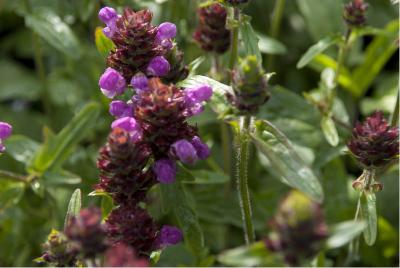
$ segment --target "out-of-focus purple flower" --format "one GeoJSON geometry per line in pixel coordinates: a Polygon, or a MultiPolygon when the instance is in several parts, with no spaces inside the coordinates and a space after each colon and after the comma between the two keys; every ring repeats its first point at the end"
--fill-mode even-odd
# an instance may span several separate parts
{"type": "Polygon", "coordinates": [[[132,77],[131,82],[130,82],[132,87],[136,89],[137,93],[140,94],[143,92],[148,90],[149,88],[148,83],[148,79],[144,74],[140,73],[132,77]]]}
{"type": "Polygon", "coordinates": [[[160,77],[165,75],[168,74],[168,73],[170,69],[170,65],[168,61],[162,56],[156,56],[150,61],[148,66],[147,68],[147,72],[149,75],[158,76],[160,77]]]}
{"type": "Polygon", "coordinates": [[[193,145],[196,150],[197,156],[200,159],[206,159],[210,154],[210,150],[207,144],[203,143],[199,137],[195,135],[191,141],[192,146],[193,145]]]}
{"type": "Polygon", "coordinates": [[[99,12],[98,17],[101,21],[108,25],[110,21],[114,20],[119,17],[115,9],[110,7],[103,7],[99,12]]]}
{"type": "Polygon", "coordinates": [[[110,114],[118,118],[123,117],[132,117],[133,115],[133,104],[131,103],[127,103],[123,101],[119,100],[115,100],[110,103],[109,110],[110,114]]]}
{"type": "Polygon", "coordinates": [[[0,122],[0,140],[3,140],[7,138],[11,135],[12,131],[12,126],[9,124],[5,122],[0,122]]]}
{"type": "Polygon", "coordinates": [[[109,98],[113,98],[117,95],[121,95],[124,91],[126,86],[125,80],[121,74],[115,70],[111,68],[107,68],[103,74],[101,76],[99,80],[99,85],[103,94],[109,98]]]}
{"type": "Polygon", "coordinates": [[[183,236],[181,230],[178,228],[174,226],[164,225],[161,230],[160,233],[160,241],[162,246],[173,245],[177,244],[183,240],[183,236]]]}
{"type": "Polygon", "coordinates": [[[105,256],[105,266],[110,267],[147,267],[150,265],[146,259],[137,257],[135,251],[130,247],[124,243],[118,242],[106,251],[105,256]]]}
{"type": "Polygon", "coordinates": [[[123,117],[114,121],[111,126],[112,129],[119,128],[120,128],[128,132],[130,136],[132,141],[135,142],[141,140],[141,139],[143,135],[141,127],[133,117],[123,117]]]}
{"type": "Polygon", "coordinates": [[[153,167],[153,171],[154,171],[157,177],[157,180],[161,183],[167,184],[175,182],[176,176],[176,165],[174,161],[169,159],[163,159],[156,161],[153,167]]]}
{"type": "Polygon", "coordinates": [[[172,153],[178,157],[181,162],[188,164],[194,164],[198,159],[197,152],[194,146],[188,141],[184,139],[182,139],[177,141],[171,145],[171,149],[172,153]]]}
{"type": "Polygon", "coordinates": [[[198,85],[198,86],[191,88],[189,88],[185,89],[185,103],[187,103],[187,105],[191,105],[203,102],[204,101],[208,101],[211,97],[213,93],[212,89],[210,86],[206,85],[198,85]]]}
{"type": "Polygon", "coordinates": [[[176,25],[170,22],[164,22],[158,26],[158,31],[156,36],[157,40],[161,40],[160,41],[167,39],[171,39],[175,37],[177,32],[177,30],[176,25]]]}

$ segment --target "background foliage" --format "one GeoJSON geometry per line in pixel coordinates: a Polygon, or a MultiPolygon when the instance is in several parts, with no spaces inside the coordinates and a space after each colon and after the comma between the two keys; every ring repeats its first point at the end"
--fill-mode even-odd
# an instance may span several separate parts
{"type": "MultiPolygon", "coordinates": [[[[184,51],[187,64],[203,54],[191,38],[196,23],[196,0],[69,0],[0,0],[0,119],[13,124],[14,134],[6,143],[7,153],[1,156],[0,169],[22,174],[22,180],[11,180],[4,174],[0,179],[0,266],[33,266],[32,260],[41,254],[40,246],[52,227],[61,229],[72,192],[78,187],[82,190],[84,207],[94,202],[105,209],[107,202],[101,198],[88,196],[97,180],[96,158],[98,149],[105,141],[112,118],[108,114],[108,101],[98,89],[98,78],[105,66],[104,56],[95,47],[95,28],[101,25],[96,14],[103,4],[117,7],[130,6],[136,9],[147,7],[153,12],[155,23],[168,20],[178,25],[177,43],[184,51]]],[[[276,74],[272,79],[272,98],[259,113],[260,118],[269,119],[289,137],[298,154],[310,165],[322,184],[325,194],[323,205],[328,225],[353,219],[357,197],[350,184],[362,172],[346,151],[344,142],[349,133],[344,129],[338,127],[340,139],[337,147],[330,146],[324,137],[320,127],[321,116],[316,108],[302,97],[302,92],[311,92],[318,87],[323,67],[334,67],[337,50],[332,44],[322,55],[318,50],[305,68],[297,69],[296,64],[310,46],[324,38],[344,31],[341,13],[344,1],[332,0],[299,0],[286,2],[279,36],[271,37],[271,17],[274,1],[254,0],[243,12],[252,17],[251,24],[259,37],[259,46],[265,69],[276,74]]],[[[216,260],[225,265],[252,265],[255,259],[267,266],[272,257],[257,248],[257,244],[248,251],[226,251],[243,245],[240,212],[235,191],[223,185],[230,179],[221,172],[222,160],[219,121],[210,109],[195,119],[203,136],[212,147],[212,156],[207,162],[199,164],[193,172],[195,181],[183,183],[186,197],[162,195],[165,190],[160,187],[153,189],[154,205],[151,209],[153,215],[161,221],[171,221],[168,211],[182,212],[182,208],[171,207],[185,197],[197,214],[207,247],[202,265],[214,265],[216,260]]],[[[373,27],[355,42],[347,59],[347,68],[340,77],[341,87],[337,115],[345,121],[352,123],[379,108],[388,115],[393,111],[398,87],[398,48],[394,45],[398,30],[398,7],[385,0],[369,0],[368,24],[373,27]]],[[[352,265],[375,266],[398,266],[399,188],[398,167],[394,166],[378,177],[384,184],[384,190],[377,194],[378,218],[378,241],[373,247],[368,247],[362,240],[360,258],[352,265]]],[[[254,218],[257,238],[265,237],[268,232],[267,222],[275,212],[278,202],[290,188],[279,182],[279,177],[264,156],[252,150],[249,179],[254,209],[254,218]]],[[[192,250],[179,244],[164,251],[157,266],[193,265],[197,262],[192,250]]],[[[345,265],[347,247],[326,250],[326,265],[345,265]]],[[[204,74],[210,69],[210,59],[206,56],[196,73],[204,74]]]]}

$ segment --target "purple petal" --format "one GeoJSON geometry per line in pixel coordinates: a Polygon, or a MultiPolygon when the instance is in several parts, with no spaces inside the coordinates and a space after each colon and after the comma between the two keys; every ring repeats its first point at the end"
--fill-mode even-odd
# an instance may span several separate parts
{"type": "Polygon", "coordinates": [[[12,126],[9,124],[5,122],[0,122],[0,140],[3,140],[7,138],[11,135],[12,131],[12,126]]]}
{"type": "Polygon", "coordinates": [[[101,90],[108,98],[112,98],[117,95],[121,95],[124,91],[126,86],[125,80],[121,74],[115,70],[111,68],[107,68],[103,74],[101,76],[99,80],[99,85],[101,89],[101,90]]]}
{"type": "Polygon", "coordinates": [[[176,178],[176,166],[175,162],[169,159],[163,159],[156,161],[153,167],[153,170],[156,175],[157,179],[160,183],[167,184],[169,184],[175,182],[176,178]]]}
{"type": "Polygon", "coordinates": [[[177,32],[177,28],[176,25],[170,22],[164,22],[158,26],[157,39],[160,40],[171,39],[175,37],[177,32]]]}
{"type": "Polygon", "coordinates": [[[132,141],[135,142],[141,140],[143,134],[140,126],[133,117],[123,117],[114,121],[111,126],[112,129],[119,128],[120,128],[126,131],[130,134],[132,141]]]}
{"type": "Polygon", "coordinates": [[[170,65],[168,61],[162,56],[155,56],[150,62],[147,68],[147,71],[149,75],[158,76],[162,76],[167,75],[170,69],[170,65]]]}
{"type": "Polygon", "coordinates": [[[108,24],[111,20],[115,20],[118,16],[116,10],[110,7],[102,7],[104,8],[100,9],[98,16],[99,19],[106,24],[108,24]]]}
{"type": "Polygon", "coordinates": [[[190,103],[200,103],[204,101],[208,101],[211,97],[213,93],[212,89],[210,86],[206,85],[200,85],[193,88],[189,88],[185,89],[185,102],[190,103]]]}
{"type": "Polygon", "coordinates": [[[0,142],[0,153],[3,153],[6,149],[4,145],[0,142]]]}
{"type": "Polygon", "coordinates": [[[160,236],[161,244],[165,246],[170,245],[174,245],[182,241],[183,240],[183,236],[181,230],[178,228],[174,226],[164,225],[161,230],[160,232],[160,236]]]}
{"type": "Polygon", "coordinates": [[[110,114],[118,118],[121,117],[132,117],[133,115],[133,105],[128,104],[123,101],[119,100],[115,100],[110,103],[110,107],[109,110],[110,114]]]}
{"type": "Polygon", "coordinates": [[[134,76],[133,76],[131,80],[131,86],[136,89],[137,93],[141,93],[148,90],[149,89],[148,84],[148,78],[143,74],[138,74],[134,76]]]}
{"type": "Polygon", "coordinates": [[[199,159],[206,159],[210,154],[210,150],[207,144],[203,143],[199,137],[195,135],[191,141],[192,146],[193,145],[196,150],[197,155],[199,159]]]}
{"type": "Polygon", "coordinates": [[[184,163],[189,164],[194,164],[198,159],[196,150],[192,144],[186,140],[182,139],[183,140],[178,140],[178,141],[171,145],[171,149],[174,155],[176,155],[179,159],[181,161],[184,163]]]}

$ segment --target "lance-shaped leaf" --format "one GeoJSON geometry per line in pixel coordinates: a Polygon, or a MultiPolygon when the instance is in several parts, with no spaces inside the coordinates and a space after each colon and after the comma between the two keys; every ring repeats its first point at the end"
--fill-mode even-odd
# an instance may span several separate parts
{"type": "Polygon", "coordinates": [[[79,214],[81,207],[81,191],[80,189],[76,189],[73,193],[70,200],[68,205],[68,209],[66,215],[64,223],[64,229],[66,228],[68,224],[72,217],[76,216],[79,214]]]}
{"type": "Polygon", "coordinates": [[[282,181],[295,188],[303,192],[315,201],[320,202],[323,200],[323,191],[318,179],[311,169],[304,162],[294,149],[291,143],[287,137],[269,121],[264,120],[256,122],[257,130],[256,134],[251,134],[251,138],[258,149],[270,162],[271,166],[278,175],[282,181]]]}
{"type": "Polygon", "coordinates": [[[339,141],[339,137],[335,124],[330,116],[323,116],[321,120],[321,128],[324,135],[329,144],[335,147],[338,145],[339,141]]]}
{"type": "Polygon", "coordinates": [[[377,222],[376,201],[376,197],[374,193],[370,192],[366,192],[364,191],[360,197],[361,213],[362,218],[366,221],[367,225],[367,226],[364,230],[364,239],[367,245],[371,246],[375,243],[377,235],[377,222]]]}
{"type": "Polygon", "coordinates": [[[39,143],[25,136],[21,135],[13,135],[8,139],[4,142],[7,149],[7,153],[11,155],[14,159],[25,164],[25,165],[29,165],[30,162],[37,151],[39,147],[39,143]]]}
{"type": "Polygon", "coordinates": [[[258,61],[261,62],[262,60],[261,54],[259,48],[259,39],[252,26],[250,22],[250,17],[246,16],[244,16],[244,20],[241,24],[241,26],[240,31],[244,46],[244,49],[245,55],[254,55],[256,56],[258,61]]]}
{"type": "Polygon", "coordinates": [[[330,236],[327,241],[326,244],[327,248],[331,249],[340,247],[345,245],[349,243],[355,238],[362,233],[366,226],[366,222],[362,221],[346,221],[333,226],[330,230],[330,236]]]}

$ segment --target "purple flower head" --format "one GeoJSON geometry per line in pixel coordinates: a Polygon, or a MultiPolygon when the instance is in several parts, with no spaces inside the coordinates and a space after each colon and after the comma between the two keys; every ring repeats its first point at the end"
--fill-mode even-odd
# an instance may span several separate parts
{"type": "Polygon", "coordinates": [[[9,124],[5,122],[0,122],[0,140],[3,140],[7,138],[11,135],[12,131],[12,126],[9,124]]]}
{"type": "Polygon", "coordinates": [[[185,101],[188,105],[192,105],[198,103],[200,103],[204,101],[208,101],[211,97],[213,93],[212,89],[210,86],[206,85],[198,85],[198,86],[191,88],[189,88],[185,89],[185,101]]]}
{"type": "Polygon", "coordinates": [[[160,233],[160,241],[163,246],[172,245],[173,245],[177,244],[183,240],[183,236],[182,233],[179,228],[178,228],[174,226],[164,225],[161,230],[160,233]]]}
{"type": "Polygon", "coordinates": [[[165,75],[168,74],[168,73],[170,69],[170,65],[168,61],[162,56],[155,56],[150,62],[147,68],[147,71],[149,75],[158,76],[160,77],[165,75]]]}
{"type": "Polygon", "coordinates": [[[206,159],[210,154],[210,150],[207,144],[203,143],[199,137],[195,135],[191,141],[192,146],[193,145],[196,150],[197,156],[200,159],[206,159]]]}
{"type": "Polygon", "coordinates": [[[175,182],[176,176],[176,166],[175,162],[169,159],[163,159],[156,161],[153,167],[153,170],[157,177],[157,180],[161,183],[165,184],[169,184],[175,182]]]}
{"type": "Polygon", "coordinates": [[[116,95],[120,95],[124,92],[126,85],[125,80],[121,74],[115,70],[111,68],[107,68],[103,74],[101,76],[99,80],[99,85],[101,89],[101,90],[106,97],[111,98],[115,97],[116,95]]]}
{"type": "Polygon", "coordinates": [[[176,25],[170,22],[164,22],[158,26],[158,30],[156,38],[159,40],[171,39],[175,37],[177,32],[177,28],[176,25]]]}
{"type": "Polygon", "coordinates": [[[139,141],[142,137],[143,135],[142,130],[140,126],[133,117],[123,117],[114,121],[111,126],[112,129],[119,128],[120,128],[128,132],[133,142],[139,141]]]}
{"type": "Polygon", "coordinates": [[[125,103],[124,101],[119,100],[115,100],[110,103],[110,105],[109,110],[110,114],[118,118],[123,117],[132,117],[133,115],[133,105],[129,103],[125,103]]]}
{"type": "Polygon", "coordinates": [[[103,7],[99,12],[98,17],[101,21],[108,25],[110,21],[114,20],[118,18],[118,14],[117,14],[116,10],[110,7],[103,7]]]}
{"type": "Polygon", "coordinates": [[[172,153],[178,157],[181,162],[188,164],[194,164],[198,159],[197,152],[195,148],[189,141],[182,139],[175,142],[175,143],[171,145],[171,149],[172,153]]]}
{"type": "Polygon", "coordinates": [[[140,73],[132,77],[131,82],[130,82],[132,87],[136,89],[137,93],[140,94],[143,92],[148,90],[149,89],[148,84],[148,80],[146,76],[144,74],[140,73]]]}

